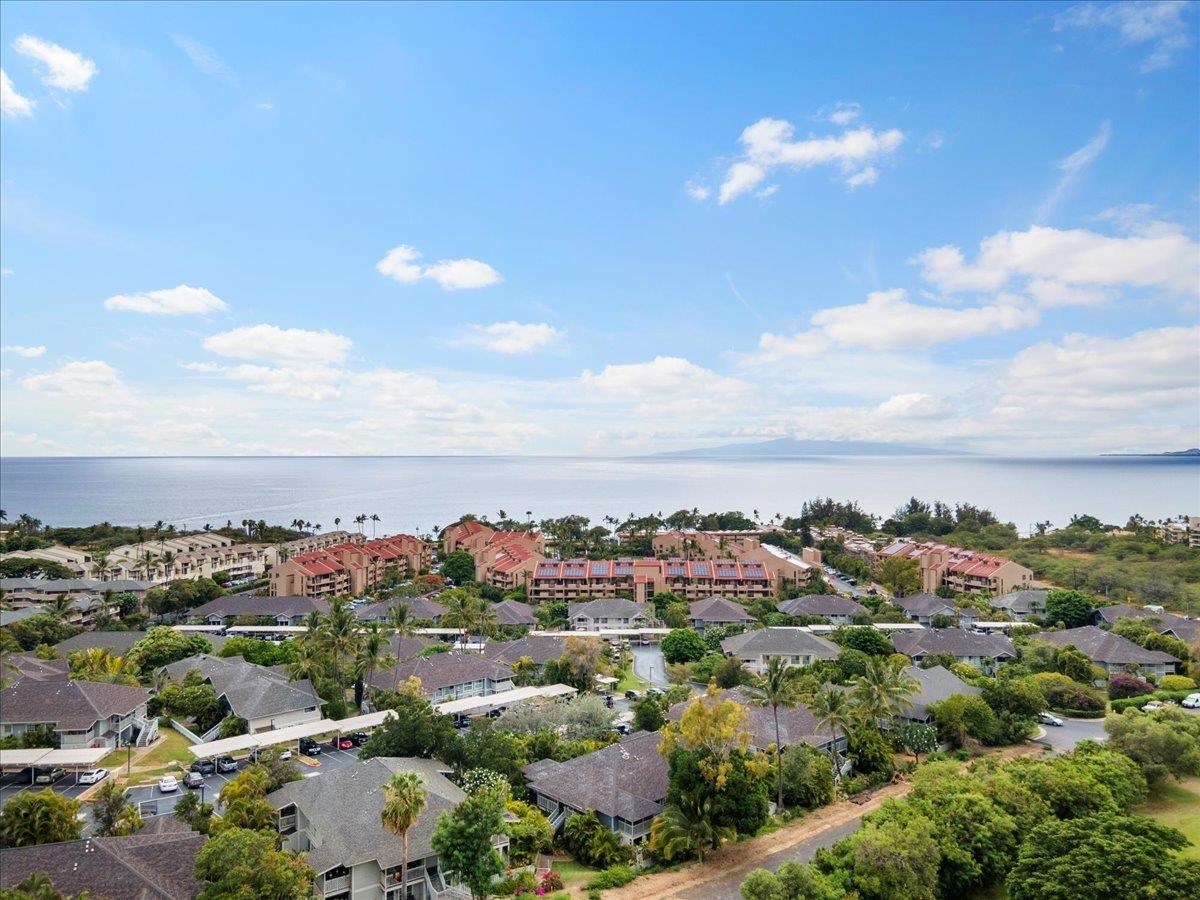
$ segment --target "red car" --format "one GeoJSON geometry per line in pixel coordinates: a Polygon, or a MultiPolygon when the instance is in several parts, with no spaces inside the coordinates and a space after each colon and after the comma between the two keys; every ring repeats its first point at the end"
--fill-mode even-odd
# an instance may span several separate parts
{"type": "Polygon", "coordinates": [[[335,749],[346,750],[351,749],[354,745],[352,740],[348,737],[341,736],[336,738],[331,741],[331,746],[335,749]]]}

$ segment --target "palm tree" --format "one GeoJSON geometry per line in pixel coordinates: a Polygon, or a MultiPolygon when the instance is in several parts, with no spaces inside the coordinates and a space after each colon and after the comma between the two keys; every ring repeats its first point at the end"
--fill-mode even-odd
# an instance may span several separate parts
{"type": "Polygon", "coordinates": [[[355,689],[355,704],[361,709],[365,684],[375,672],[397,664],[397,659],[388,652],[390,640],[388,632],[375,623],[371,623],[367,630],[359,634],[354,664],[355,689]]]}
{"type": "Polygon", "coordinates": [[[319,632],[318,643],[325,651],[331,664],[333,679],[338,686],[339,690],[344,692],[345,683],[343,679],[344,662],[353,660],[356,654],[358,634],[357,627],[357,617],[346,599],[338,597],[332,601],[329,612],[324,618],[319,632]]]}
{"type": "Polygon", "coordinates": [[[92,569],[93,574],[102,581],[107,580],[107,576],[110,568],[108,562],[110,554],[106,551],[99,551],[94,554],[92,569]]]}
{"type": "Polygon", "coordinates": [[[701,798],[685,795],[678,803],[668,803],[652,824],[652,832],[657,845],[668,860],[694,852],[699,861],[703,863],[706,850],[709,846],[716,848],[723,840],[732,840],[736,835],[736,828],[714,824],[712,820],[712,797],[701,798]]]}
{"type": "Polygon", "coordinates": [[[830,750],[836,778],[840,770],[838,763],[839,755],[837,751],[836,744],[839,733],[848,739],[849,731],[855,720],[854,710],[847,694],[827,685],[814,698],[811,708],[820,725],[828,731],[832,738],[830,750]]]}
{"type": "Polygon", "coordinates": [[[412,772],[395,773],[384,789],[385,800],[381,812],[381,822],[384,829],[402,838],[402,863],[400,869],[400,885],[402,898],[407,896],[409,844],[409,831],[418,821],[427,804],[427,796],[419,776],[412,772]]]}
{"type": "Polygon", "coordinates": [[[855,678],[852,697],[864,717],[879,725],[895,716],[914,707],[912,695],[921,691],[921,683],[898,666],[881,657],[871,657],[868,662],[865,673],[855,678]]]}
{"type": "Polygon", "coordinates": [[[90,647],[72,654],[70,660],[70,675],[83,681],[134,686],[138,684],[138,667],[123,656],[113,656],[107,648],[90,647]]]}
{"type": "Polygon", "coordinates": [[[770,657],[763,683],[764,696],[763,703],[771,707],[773,715],[775,733],[777,780],[777,810],[783,811],[783,790],[782,747],[778,712],[780,707],[791,708],[797,701],[797,678],[800,670],[789,666],[779,657],[770,657]]]}
{"type": "Polygon", "coordinates": [[[382,520],[378,514],[372,514],[368,517],[372,524],[372,534],[373,540],[376,536],[376,526],[382,520]]]}
{"type": "Polygon", "coordinates": [[[336,517],[334,518],[335,530],[336,530],[340,528],[341,517],[336,517]]]}
{"type": "Polygon", "coordinates": [[[363,532],[363,526],[367,519],[368,518],[366,514],[362,514],[360,513],[354,517],[353,521],[359,526],[359,530],[360,536],[363,532]]]}
{"type": "Polygon", "coordinates": [[[66,593],[61,593],[54,598],[47,606],[47,611],[56,618],[60,620],[64,619],[71,610],[71,601],[66,593]]]}

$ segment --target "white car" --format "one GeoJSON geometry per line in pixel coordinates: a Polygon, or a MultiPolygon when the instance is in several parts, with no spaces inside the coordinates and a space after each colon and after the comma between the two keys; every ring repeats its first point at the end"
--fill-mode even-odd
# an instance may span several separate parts
{"type": "Polygon", "coordinates": [[[163,775],[158,782],[158,788],[161,793],[169,793],[178,791],[179,783],[176,777],[171,775],[163,775]]]}
{"type": "Polygon", "coordinates": [[[1195,709],[1200,709],[1200,693],[1194,693],[1189,695],[1183,700],[1181,704],[1184,708],[1195,709]]]}
{"type": "Polygon", "coordinates": [[[104,779],[108,774],[108,770],[104,768],[97,768],[92,770],[86,771],[80,774],[78,780],[79,784],[94,784],[104,779]]]}
{"type": "Polygon", "coordinates": [[[1165,705],[1163,702],[1156,700],[1151,700],[1141,707],[1141,711],[1146,712],[1151,712],[1163,709],[1165,705]]]}
{"type": "Polygon", "coordinates": [[[1064,724],[1063,719],[1049,712],[1038,713],[1037,720],[1040,724],[1060,727],[1064,724]]]}

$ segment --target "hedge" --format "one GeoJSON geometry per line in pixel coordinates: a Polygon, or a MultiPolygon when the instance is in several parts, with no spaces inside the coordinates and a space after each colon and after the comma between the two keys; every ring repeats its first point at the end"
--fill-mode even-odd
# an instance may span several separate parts
{"type": "MultiPolygon", "coordinates": [[[[1052,708],[1051,711],[1058,715],[1070,718],[1087,719],[1096,719],[1103,718],[1106,714],[1105,710],[1080,710],[1065,708],[1052,708]]],[[[1144,705],[1145,697],[1131,698],[1132,699],[1140,700],[1144,705]]],[[[1126,702],[1124,701],[1114,701],[1117,702],[1126,702]]]]}
{"type": "Polygon", "coordinates": [[[1190,691],[1158,691],[1151,694],[1135,697],[1111,701],[1110,706],[1115,713],[1130,708],[1139,708],[1152,700],[1171,700],[1178,703],[1190,695],[1190,691]]]}
{"type": "Polygon", "coordinates": [[[587,888],[590,890],[618,888],[627,884],[636,878],[638,873],[632,867],[618,863],[603,870],[587,882],[587,888]]]}

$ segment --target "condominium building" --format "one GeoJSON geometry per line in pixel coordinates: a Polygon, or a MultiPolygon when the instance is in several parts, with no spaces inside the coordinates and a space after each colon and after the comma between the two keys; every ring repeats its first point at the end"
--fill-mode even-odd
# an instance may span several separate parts
{"type": "Polygon", "coordinates": [[[299,554],[279,562],[270,571],[270,591],[273,596],[295,596],[328,597],[340,595],[358,595],[375,587],[388,569],[397,568],[401,575],[413,575],[428,566],[430,557],[429,545],[414,536],[401,534],[358,543],[346,542],[299,554]]]}
{"type": "Polygon", "coordinates": [[[919,543],[900,539],[879,552],[879,559],[894,557],[914,559],[918,562],[923,591],[931,594],[939,588],[947,588],[957,593],[989,593],[997,595],[1033,587],[1033,571],[1006,558],[931,542],[919,543]]]}
{"type": "Polygon", "coordinates": [[[699,600],[719,594],[731,599],[743,600],[774,596],[775,576],[761,561],[753,560],[706,559],[700,560],[666,559],[642,559],[607,560],[545,560],[538,564],[528,583],[528,593],[532,601],[574,600],[592,597],[624,597],[640,603],[645,602],[658,592],[669,591],[686,600],[699,600]]]}
{"type": "Polygon", "coordinates": [[[541,535],[527,532],[496,532],[489,540],[473,553],[476,564],[475,579],[503,590],[510,590],[525,585],[540,563],[545,560],[541,535]]]}

